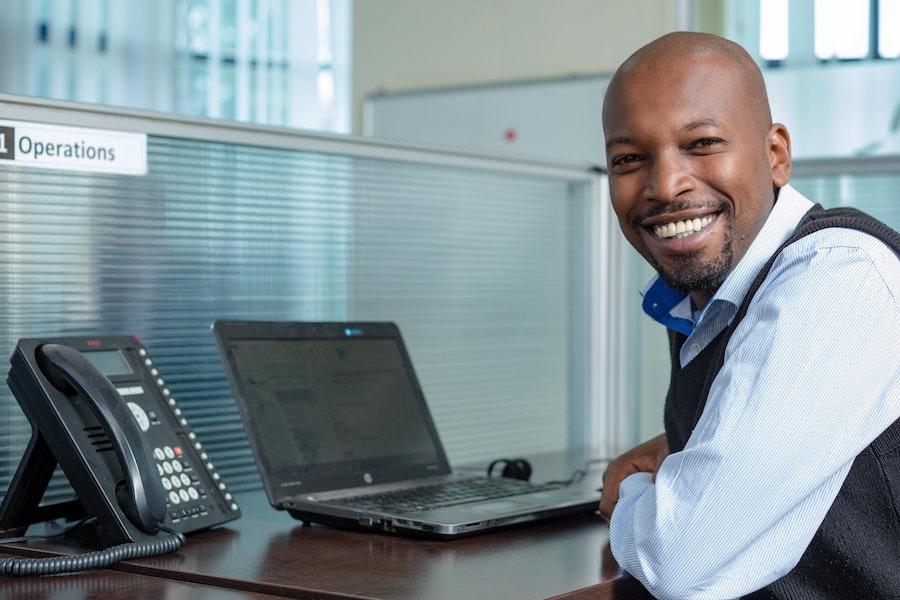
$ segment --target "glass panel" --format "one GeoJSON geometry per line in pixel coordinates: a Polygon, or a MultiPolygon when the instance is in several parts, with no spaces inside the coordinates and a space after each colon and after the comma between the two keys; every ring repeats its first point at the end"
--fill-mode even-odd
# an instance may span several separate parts
{"type": "Polygon", "coordinates": [[[791,179],[794,186],[810,198],[826,207],[849,206],[862,210],[881,220],[900,232],[900,205],[896,198],[896,191],[900,182],[900,174],[882,174],[876,173],[860,174],[823,173],[819,175],[806,175],[791,179]]]}
{"type": "MultiPolygon", "coordinates": [[[[571,406],[585,407],[583,382],[573,380],[588,371],[584,334],[589,328],[588,216],[598,176],[574,169],[548,176],[530,163],[511,167],[459,166],[459,160],[415,152],[416,160],[341,153],[350,143],[343,138],[327,141],[328,151],[284,149],[312,144],[302,136],[282,130],[265,134],[282,144],[271,148],[253,131],[216,126],[213,141],[156,134],[147,120],[149,174],[143,177],[81,173],[0,165],[0,181],[6,193],[0,243],[0,275],[4,292],[0,300],[0,347],[10,353],[20,337],[127,332],[139,336],[230,487],[240,490],[260,485],[210,330],[216,318],[307,320],[394,320],[401,326],[451,461],[464,462],[567,448],[571,424],[584,420],[571,406]]],[[[28,439],[29,427],[6,386],[0,386],[1,447],[0,491],[5,490],[28,439]]]]}
{"type": "Polygon", "coordinates": [[[17,58],[0,70],[0,89],[7,93],[114,105],[340,133],[350,131],[350,0],[321,0],[301,2],[286,0],[173,0],[156,4],[135,0],[61,0],[22,3],[8,2],[0,26],[0,52],[17,58]]]}
{"type": "Polygon", "coordinates": [[[900,0],[879,0],[878,7],[878,55],[883,58],[896,58],[900,57],[900,0]]]}
{"type": "Polygon", "coordinates": [[[769,61],[778,61],[786,59],[789,53],[789,13],[788,0],[760,0],[760,54],[763,59],[769,61]]]}
{"type": "Polygon", "coordinates": [[[869,54],[869,42],[870,14],[869,0],[815,0],[815,55],[822,60],[831,58],[846,59],[866,58],[869,54]]]}

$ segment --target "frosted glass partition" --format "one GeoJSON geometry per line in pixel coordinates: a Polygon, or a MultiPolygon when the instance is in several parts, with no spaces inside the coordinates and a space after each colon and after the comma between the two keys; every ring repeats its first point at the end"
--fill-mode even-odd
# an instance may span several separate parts
{"type": "Polygon", "coordinates": [[[900,230],[900,156],[880,156],[846,159],[831,159],[796,161],[791,183],[811,199],[826,207],[851,206],[865,211],[880,219],[895,229],[900,230]]]}
{"type": "MultiPolygon", "coordinates": [[[[130,333],[140,336],[230,488],[253,488],[260,484],[210,331],[213,319],[338,320],[394,320],[400,325],[452,462],[479,461],[596,443],[602,439],[598,415],[602,384],[590,367],[606,363],[600,313],[610,302],[602,293],[616,252],[604,252],[610,228],[601,176],[587,167],[549,164],[212,121],[4,96],[0,98],[0,120],[24,123],[45,123],[146,134],[147,174],[128,175],[26,167],[0,160],[2,223],[0,230],[0,351],[8,357],[20,337],[130,333]]],[[[4,494],[31,430],[6,386],[0,386],[0,492],[4,494]]]]}

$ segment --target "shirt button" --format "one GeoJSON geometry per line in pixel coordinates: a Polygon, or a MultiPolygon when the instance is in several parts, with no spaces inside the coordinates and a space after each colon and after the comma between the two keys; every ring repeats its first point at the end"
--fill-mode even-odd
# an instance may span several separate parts
{"type": "Polygon", "coordinates": [[[701,349],[701,345],[698,343],[693,343],[690,347],[690,351],[695,355],[700,353],[701,349]]]}

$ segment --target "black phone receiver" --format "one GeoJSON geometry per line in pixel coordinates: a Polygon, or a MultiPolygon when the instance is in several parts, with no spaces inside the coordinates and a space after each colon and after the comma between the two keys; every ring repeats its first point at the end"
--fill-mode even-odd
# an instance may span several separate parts
{"type": "Polygon", "coordinates": [[[44,344],[36,349],[36,357],[39,368],[49,382],[61,392],[67,395],[79,394],[95,415],[112,443],[124,473],[125,481],[116,488],[116,496],[122,510],[133,524],[148,534],[156,533],[166,513],[166,493],[158,476],[158,471],[143,435],[130,410],[113,384],[86,358],[77,349],[57,344],[44,344]]]}

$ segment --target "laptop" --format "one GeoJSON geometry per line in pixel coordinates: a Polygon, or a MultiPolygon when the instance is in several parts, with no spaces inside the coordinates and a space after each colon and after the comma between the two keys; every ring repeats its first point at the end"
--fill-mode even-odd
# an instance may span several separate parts
{"type": "Polygon", "coordinates": [[[213,324],[214,335],[270,504],[303,521],[381,532],[445,539],[568,515],[596,513],[600,493],[590,485],[541,484],[484,474],[453,473],[397,325],[390,322],[333,323],[236,321],[219,320],[213,324]],[[444,490],[449,485],[457,496],[427,502],[415,497],[421,491],[444,490]]]}

